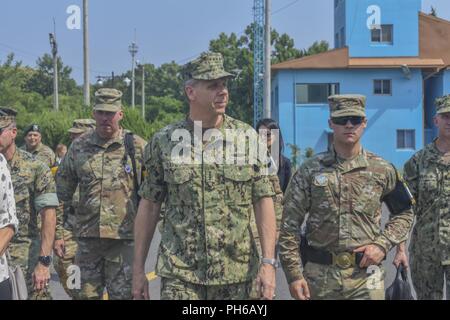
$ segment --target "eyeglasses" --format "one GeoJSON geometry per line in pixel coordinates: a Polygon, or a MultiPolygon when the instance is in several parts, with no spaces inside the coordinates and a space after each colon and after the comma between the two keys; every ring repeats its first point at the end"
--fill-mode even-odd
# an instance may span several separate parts
{"type": "Polygon", "coordinates": [[[351,124],[355,126],[362,124],[365,118],[364,117],[354,116],[350,116],[348,117],[344,117],[332,118],[331,120],[333,124],[337,125],[344,126],[350,121],[351,124]]]}

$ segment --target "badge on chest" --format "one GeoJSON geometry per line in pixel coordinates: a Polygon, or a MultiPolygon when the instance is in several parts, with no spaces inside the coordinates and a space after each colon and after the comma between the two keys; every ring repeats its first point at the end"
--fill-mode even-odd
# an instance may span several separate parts
{"type": "Polygon", "coordinates": [[[328,179],[327,175],[323,174],[319,174],[314,177],[314,184],[318,186],[326,186],[328,183],[328,179]]]}

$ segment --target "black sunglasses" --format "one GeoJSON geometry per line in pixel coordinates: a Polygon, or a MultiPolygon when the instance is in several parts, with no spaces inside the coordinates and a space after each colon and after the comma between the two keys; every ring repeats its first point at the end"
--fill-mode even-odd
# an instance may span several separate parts
{"type": "Polygon", "coordinates": [[[344,117],[332,118],[331,120],[335,125],[339,125],[343,126],[346,125],[349,120],[351,124],[355,126],[358,125],[359,125],[363,122],[365,118],[364,117],[356,116],[347,116],[349,117],[344,117]]]}

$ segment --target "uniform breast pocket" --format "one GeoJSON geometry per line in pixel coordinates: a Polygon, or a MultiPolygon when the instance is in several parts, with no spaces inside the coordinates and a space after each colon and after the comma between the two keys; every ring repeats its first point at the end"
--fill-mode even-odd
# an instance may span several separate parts
{"type": "Polygon", "coordinates": [[[438,179],[437,175],[433,174],[428,174],[420,177],[419,184],[419,192],[424,193],[430,192],[433,193],[437,192],[438,188],[438,179]]]}
{"type": "Polygon", "coordinates": [[[80,180],[81,180],[81,184],[88,184],[94,180],[102,178],[103,170],[102,157],[91,157],[93,156],[80,159],[77,162],[76,167],[78,167],[79,172],[78,172],[80,180]]]}
{"type": "Polygon", "coordinates": [[[419,205],[423,206],[427,206],[433,202],[436,198],[436,197],[439,192],[439,178],[437,174],[433,173],[434,174],[424,174],[420,176],[419,181],[419,205]]]}
{"type": "Polygon", "coordinates": [[[333,201],[332,186],[334,181],[330,175],[330,174],[319,173],[314,176],[313,177],[311,185],[311,201],[312,207],[318,209],[318,211],[329,209],[333,206],[333,201]]]}
{"type": "Polygon", "coordinates": [[[225,201],[231,204],[246,205],[251,204],[252,200],[252,167],[248,166],[237,166],[232,165],[228,166],[224,166],[223,172],[225,187],[225,201]]]}
{"type": "Polygon", "coordinates": [[[192,171],[189,167],[175,166],[172,166],[164,168],[164,180],[167,185],[168,195],[167,199],[168,199],[167,203],[175,205],[188,205],[192,204],[193,200],[194,192],[193,187],[191,182],[192,178],[192,171]]]}
{"type": "Polygon", "coordinates": [[[352,208],[357,212],[365,215],[374,216],[378,213],[381,203],[381,198],[383,187],[383,183],[386,179],[369,171],[363,171],[356,175],[350,180],[351,189],[352,193],[352,208]]]}

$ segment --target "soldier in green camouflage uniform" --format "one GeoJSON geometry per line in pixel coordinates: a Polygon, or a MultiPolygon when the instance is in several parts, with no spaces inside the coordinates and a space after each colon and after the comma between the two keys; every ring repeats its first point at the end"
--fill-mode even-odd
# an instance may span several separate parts
{"type": "Polygon", "coordinates": [[[10,245],[9,250],[11,257],[11,265],[21,265],[25,274],[29,293],[29,299],[47,300],[52,298],[47,286],[50,276],[49,268],[51,261],[51,254],[54,238],[56,219],[55,209],[58,205],[54,180],[48,167],[29,153],[16,147],[15,140],[17,133],[15,118],[16,114],[14,110],[6,108],[0,108],[0,126],[2,130],[0,138],[0,151],[7,160],[13,183],[17,214],[19,221],[19,232],[13,239],[10,245]],[[42,218],[39,222],[39,213],[42,218]],[[42,227],[39,232],[39,223],[42,227]]]}
{"type": "Polygon", "coordinates": [[[419,299],[434,299],[441,300],[443,296],[444,279],[446,279],[446,297],[450,300],[450,172],[450,94],[437,100],[437,114],[435,118],[435,123],[438,128],[438,138],[433,142],[417,153],[405,164],[404,171],[405,178],[417,202],[415,209],[416,223],[412,235],[410,245],[411,273],[414,287],[419,299]]]}
{"type": "Polygon", "coordinates": [[[55,164],[56,160],[55,154],[51,148],[47,146],[42,143],[42,138],[40,128],[37,124],[32,124],[25,129],[25,140],[26,144],[20,147],[33,155],[39,160],[51,167],[55,164]]]}
{"type": "Polygon", "coordinates": [[[161,299],[209,299],[248,299],[253,281],[259,270],[259,282],[263,287],[263,297],[270,300],[274,293],[275,269],[266,262],[259,268],[258,256],[250,226],[250,216],[253,205],[261,236],[263,257],[274,260],[275,234],[275,217],[272,200],[273,192],[267,177],[263,175],[261,162],[251,165],[246,162],[233,164],[214,157],[214,151],[233,157],[239,153],[239,159],[249,158],[249,150],[244,133],[252,141],[258,141],[257,133],[248,125],[224,114],[228,101],[228,92],[225,81],[233,75],[224,70],[222,56],[217,53],[206,53],[185,66],[184,72],[186,79],[185,90],[190,106],[190,113],[186,120],[168,126],[155,134],[145,153],[145,165],[149,173],[140,191],[142,199],[135,225],[135,241],[136,245],[133,278],[133,293],[135,299],[148,298],[148,283],[145,277],[144,266],[150,243],[160,215],[161,204],[165,203],[165,211],[162,218],[161,239],[156,269],[157,274],[162,277],[161,299]],[[188,149],[180,163],[177,148],[180,144],[188,149]],[[218,135],[209,141],[205,136],[213,132],[218,135]],[[236,145],[245,147],[240,153],[235,150],[236,145]],[[231,138],[227,132],[242,132],[231,138]],[[184,137],[180,143],[178,134],[184,137]],[[196,148],[193,143],[201,148],[196,148]]]}
{"type": "MultiPolygon", "coordinates": [[[[58,210],[56,230],[56,235],[54,247],[54,251],[57,257],[58,257],[55,262],[55,270],[57,271],[61,284],[68,295],[73,298],[78,292],[75,286],[75,283],[71,283],[70,289],[67,282],[71,273],[69,271],[69,267],[75,264],[75,256],[78,246],[73,233],[75,224],[74,220],[75,216],[74,212],[77,210],[79,203],[79,190],[77,187],[72,202],[65,207],[65,214],[59,214],[63,210],[58,210]]],[[[71,140],[73,141],[88,131],[95,129],[95,120],[91,119],[75,119],[72,127],[68,130],[71,140]]]]}
{"type": "MultiPolygon", "coordinates": [[[[72,143],[57,172],[57,188],[59,197],[64,206],[70,205],[77,187],[79,187],[79,203],[73,217],[74,231],[78,245],[75,262],[81,269],[81,287],[79,299],[101,299],[106,288],[110,299],[131,299],[132,260],[133,250],[133,224],[137,209],[137,189],[135,188],[132,161],[125,148],[125,131],[121,128],[119,123],[123,116],[121,99],[122,93],[114,89],[103,88],[97,91],[93,115],[97,125],[96,129],[81,136],[72,143]]],[[[137,135],[133,135],[133,143],[135,148],[136,170],[137,179],[139,185],[142,175],[145,141],[137,135]]]]}
{"type": "Polygon", "coordinates": [[[384,272],[379,265],[390,249],[407,238],[413,219],[412,209],[391,217],[382,231],[380,223],[382,198],[396,187],[397,176],[393,166],[378,156],[361,148],[360,139],[367,122],[365,115],[365,97],[357,95],[343,95],[329,97],[331,113],[329,124],[334,132],[333,148],[327,152],[321,153],[306,161],[294,175],[285,195],[283,217],[279,241],[280,249],[280,259],[290,287],[291,295],[297,299],[384,299],[384,272]],[[303,269],[299,249],[300,241],[299,237],[300,229],[306,218],[306,238],[309,243],[308,260],[303,269]],[[360,262],[356,257],[357,253],[361,257],[360,262]]]}

